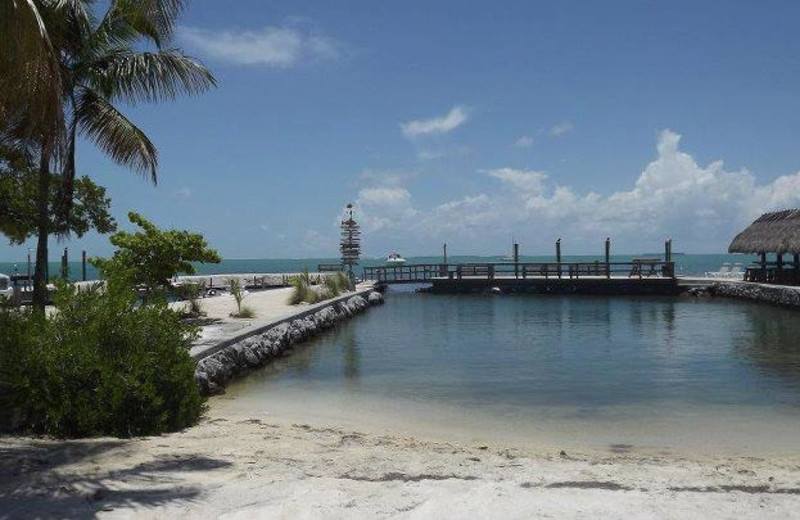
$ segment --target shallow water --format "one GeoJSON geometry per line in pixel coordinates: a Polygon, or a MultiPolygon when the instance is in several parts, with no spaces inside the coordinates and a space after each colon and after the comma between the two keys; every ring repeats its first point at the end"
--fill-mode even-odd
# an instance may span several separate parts
{"type": "Polygon", "coordinates": [[[299,412],[357,423],[366,420],[378,425],[454,433],[470,438],[489,438],[545,444],[593,446],[629,444],[648,448],[751,452],[796,452],[800,447],[796,434],[800,421],[800,313],[756,304],[722,300],[703,301],[666,297],[486,296],[446,296],[390,291],[385,304],[297,348],[290,356],[231,385],[226,406],[274,413],[299,412]]]}

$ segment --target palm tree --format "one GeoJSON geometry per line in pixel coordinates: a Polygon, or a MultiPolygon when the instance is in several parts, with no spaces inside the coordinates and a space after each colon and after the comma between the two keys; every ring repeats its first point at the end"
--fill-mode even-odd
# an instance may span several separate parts
{"type": "Polygon", "coordinates": [[[43,308],[46,298],[46,272],[49,212],[48,197],[52,168],[60,173],[59,200],[54,209],[59,218],[67,218],[72,206],[76,140],[79,133],[93,142],[114,161],[147,176],[155,184],[157,180],[158,152],[148,137],[117,108],[116,103],[155,102],[173,98],[180,94],[198,94],[216,85],[215,79],[201,64],[178,50],[165,47],[171,40],[176,19],[184,7],[184,0],[112,0],[102,18],[95,15],[92,0],[0,0],[0,79],[0,140],[8,145],[33,149],[38,159],[38,236],[33,303],[43,308]]]}

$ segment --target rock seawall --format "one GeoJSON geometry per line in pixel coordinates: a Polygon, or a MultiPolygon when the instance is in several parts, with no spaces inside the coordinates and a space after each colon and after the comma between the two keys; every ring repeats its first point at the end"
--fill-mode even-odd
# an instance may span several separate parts
{"type": "Polygon", "coordinates": [[[722,282],[713,284],[708,287],[707,291],[710,295],[754,301],[787,307],[800,308],[800,289],[792,287],[784,287],[747,283],[726,283],[722,282]]]}
{"type": "Polygon", "coordinates": [[[365,297],[356,295],[344,301],[336,302],[309,315],[280,323],[259,333],[227,346],[218,352],[199,361],[195,373],[195,380],[202,395],[211,395],[222,393],[226,385],[240,373],[263,366],[276,357],[280,356],[297,344],[365,310],[370,306],[383,303],[383,295],[373,291],[365,297]]]}

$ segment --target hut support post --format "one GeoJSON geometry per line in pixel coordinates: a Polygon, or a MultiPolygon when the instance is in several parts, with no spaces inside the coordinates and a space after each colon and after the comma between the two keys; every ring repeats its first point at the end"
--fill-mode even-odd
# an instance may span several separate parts
{"type": "Polygon", "coordinates": [[[665,247],[665,256],[664,254],[665,264],[663,274],[666,277],[673,277],[674,274],[670,268],[671,256],[671,239],[666,240],[664,245],[665,247]]]}
{"type": "Polygon", "coordinates": [[[514,266],[515,278],[518,278],[518,274],[519,252],[519,244],[518,242],[514,242],[513,247],[513,256],[514,266]]]}
{"type": "Polygon", "coordinates": [[[766,275],[767,269],[767,265],[766,252],[762,252],[760,253],[761,263],[761,281],[766,283],[767,279],[766,275]]]}
{"type": "Polygon", "coordinates": [[[776,253],[776,278],[775,282],[779,283],[783,283],[783,253],[776,253]]]}
{"type": "Polygon", "coordinates": [[[556,242],[556,256],[557,270],[558,278],[562,278],[561,269],[561,238],[559,238],[556,242]]]}
{"type": "Polygon", "coordinates": [[[793,284],[796,285],[800,282],[800,254],[794,252],[793,257],[793,284]]]}
{"type": "Polygon", "coordinates": [[[85,281],[87,280],[86,262],[87,262],[86,252],[84,249],[82,252],[82,280],[85,281]]]}
{"type": "Polygon", "coordinates": [[[610,237],[608,237],[605,242],[605,262],[606,278],[610,280],[610,248],[611,244],[610,237]]]}

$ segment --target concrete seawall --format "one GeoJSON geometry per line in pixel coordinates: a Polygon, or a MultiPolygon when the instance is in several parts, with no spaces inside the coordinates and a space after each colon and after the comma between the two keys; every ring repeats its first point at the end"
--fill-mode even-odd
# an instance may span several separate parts
{"type": "Polygon", "coordinates": [[[265,365],[276,357],[281,356],[294,345],[312,337],[365,310],[370,306],[383,303],[383,296],[371,287],[322,302],[298,308],[296,312],[268,323],[263,323],[242,329],[232,336],[192,353],[192,357],[197,361],[195,380],[202,394],[207,395],[222,393],[225,387],[233,378],[242,373],[265,365]]]}

